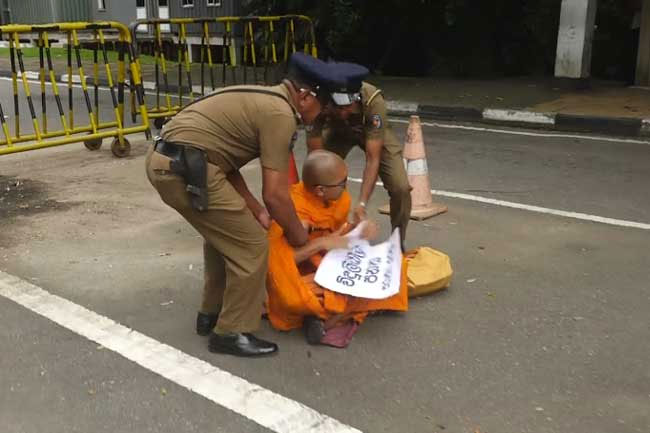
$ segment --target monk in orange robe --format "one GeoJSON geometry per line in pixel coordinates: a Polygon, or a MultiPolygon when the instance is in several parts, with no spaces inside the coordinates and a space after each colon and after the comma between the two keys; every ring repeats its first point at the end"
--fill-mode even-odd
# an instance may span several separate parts
{"type": "MultiPolygon", "coordinates": [[[[298,215],[310,232],[310,240],[305,246],[297,248],[290,246],[278,224],[273,222],[269,230],[269,269],[267,281],[268,298],[267,309],[269,319],[273,327],[279,330],[288,330],[303,327],[309,344],[318,344],[329,330],[341,326],[361,324],[370,312],[381,310],[406,311],[408,307],[408,293],[406,281],[406,265],[403,261],[400,292],[392,297],[377,300],[360,298],[338,293],[325,289],[314,282],[315,272],[326,251],[337,248],[346,248],[348,241],[343,235],[352,228],[346,221],[350,208],[350,196],[346,190],[347,168],[343,160],[336,154],[322,150],[310,152],[304,163],[302,174],[303,182],[293,185],[290,192],[298,215]]],[[[377,225],[369,221],[364,236],[369,239],[376,235],[377,225]]]]}

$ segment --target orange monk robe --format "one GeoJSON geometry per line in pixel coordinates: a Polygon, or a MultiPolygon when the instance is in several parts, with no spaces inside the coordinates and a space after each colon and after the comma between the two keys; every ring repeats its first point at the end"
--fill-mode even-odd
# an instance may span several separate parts
{"type": "MultiPolygon", "coordinates": [[[[408,295],[405,260],[403,263],[400,293],[385,299],[374,300],[355,297],[330,291],[316,284],[313,279],[315,271],[325,252],[314,255],[308,260],[299,265],[295,263],[293,249],[287,241],[280,226],[274,221],[269,230],[269,271],[267,281],[268,298],[267,307],[268,316],[273,327],[280,330],[288,330],[301,327],[304,316],[316,316],[328,323],[342,319],[353,318],[357,323],[361,323],[369,312],[379,310],[408,311],[408,295]]],[[[314,230],[309,234],[310,240],[334,232],[346,223],[350,207],[350,196],[346,190],[339,199],[331,202],[326,208],[319,198],[309,193],[301,182],[290,187],[290,193],[299,218],[309,223],[314,230]]]]}

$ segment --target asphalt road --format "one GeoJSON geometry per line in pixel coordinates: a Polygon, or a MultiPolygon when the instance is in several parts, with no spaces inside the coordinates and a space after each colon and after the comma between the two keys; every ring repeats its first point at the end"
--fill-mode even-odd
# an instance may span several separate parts
{"type": "MultiPolygon", "coordinates": [[[[192,333],[202,283],[201,240],[174,212],[164,206],[144,177],[143,162],[146,143],[134,145],[132,157],[114,160],[106,146],[93,154],[78,144],[0,157],[0,183],[6,193],[4,203],[22,203],[20,207],[1,205],[0,269],[201,360],[296,401],[365,432],[524,432],[625,433],[650,431],[650,349],[646,343],[650,334],[649,231],[440,196],[433,197],[449,206],[449,213],[409,225],[408,246],[428,245],[450,254],[455,273],[451,288],[441,294],[412,300],[408,314],[370,317],[346,350],[307,346],[299,332],[277,333],[265,322],[259,336],[278,341],[281,351],[275,358],[246,360],[208,353],[205,339],[192,333]]],[[[7,299],[0,295],[0,424],[9,432],[145,432],[251,432],[268,430],[7,299]]],[[[424,128],[431,188],[547,208],[650,224],[650,145],[640,143],[504,133],[453,126],[424,128]]],[[[369,205],[388,234],[388,220],[374,211],[388,199],[379,186],[369,205]]],[[[260,193],[259,168],[253,164],[243,171],[253,190],[260,193]]],[[[360,177],[364,157],[356,151],[348,159],[352,177],[360,177]]],[[[396,134],[403,140],[405,127],[395,123],[396,134]]],[[[354,196],[359,184],[350,184],[354,196]]],[[[298,160],[305,149],[298,145],[298,160]]]]}

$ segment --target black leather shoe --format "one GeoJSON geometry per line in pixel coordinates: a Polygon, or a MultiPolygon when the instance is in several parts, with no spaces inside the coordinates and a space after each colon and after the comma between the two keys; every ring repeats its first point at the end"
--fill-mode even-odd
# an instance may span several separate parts
{"type": "Polygon", "coordinates": [[[210,314],[206,313],[198,312],[196,322],[196,331],[198,335],[203,336],[207,336],[213,329],[216,325],[218,318],[218,314],[210,314]]]}
{"type": "Polygon", "coordinates": [[[213,333],[210,335],[209,346],[209,352],[229,354],[237,356],[248,357],[263,356],[273,354],[278,350],[278,346],[274,343],[260,339],[249,333],[237,333],[219,334],[213,333]]]}
{"type": "Polygon", "coordinates": [[[320,344],[321,341],[325,334],[324,322],[318,318],[314,316],[306,316],[303,322],[303,330],[308,344],[315,345],[320,344]]]}

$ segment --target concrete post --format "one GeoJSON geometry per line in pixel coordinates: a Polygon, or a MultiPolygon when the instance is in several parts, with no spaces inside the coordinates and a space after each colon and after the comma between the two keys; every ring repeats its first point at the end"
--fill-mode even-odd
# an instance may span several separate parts
{"type": "Polygon", "coordinates": [[[641,21],[636,69],[635,80],[635,85],[646,86],[650,85],[650,0],[643,0],[641,15],[641,21]]]}
{"type": "Polygon", "coordinates": [[[597,0],[562,0],[555,66],[555,77],[586,78],[590,76],[592,44],[597,4],[597,0]]]}

